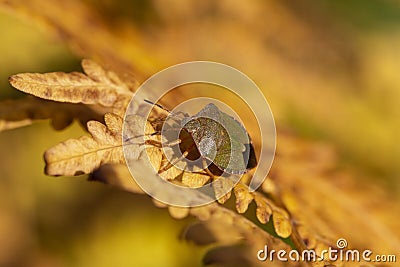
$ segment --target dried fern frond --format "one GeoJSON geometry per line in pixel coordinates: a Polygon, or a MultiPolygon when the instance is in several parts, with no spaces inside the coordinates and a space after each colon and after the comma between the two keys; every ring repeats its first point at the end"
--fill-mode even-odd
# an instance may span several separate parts
{"type": "Polygon", "coordinates": [[[82,66],[86,74],[75,72],[69,73],[59,72],[55,72],[43,74],[37,73],[25,73],[13,75],[8,79],[12,86],[24,92],[43,99],[61,102],[90,104],[91,105],[97,104],[106,107],[113,107],[113,112],[122,116],[124,115],[125,108],[129,102],[132,96],[132,92],[136,88],[132,88],[124,83],[114,72],[105,69],[94,62],[89,60],[82,60],[82,66]]]}
{"type": "Polygon", "coordinates": [[[8,130],[17,128],[31,124],[35,122],[50,119],[52,127],[56,130],[62,130],[72,123],[73,119],[78,119],[83,126],[90,120],[96,120],[101,121],[103,116],[91,108],[81,104],[57,103],[29,96],[21,99],[6,100],[0,101],[0,131],[8,130]]]}
{"type": "MultiPolygon", "coordinates": [[[[126,159],[137,161],[141,164],[147,164],[143,159],[145,149],[149,155],[150,163],[155,170],[162,170],[161,175],[163,179],[183,186],[196,187],[201,186],[213,179],[213,189],[219,201],[204,206],[193,208],[179,208],[166,205],[155,201],[156,207],[166,207],[174,218],[180,219],[190,215],[197,217],[212,234],[216,244],[231,247],[241,242],[253,257],[245,260],[254,263],[255,253],[265,245],[275,249],[289,250],[288,239],[299,252],[312,247],[318,251],[335,246],[336,239],[345,235],[357,249],[368,246],[390,250],[400,244],[396,235],[376,218],[367,218],[365,212],[351,219],[351,213],[360,208],[368,193],[360,194],[359,203],[346,206],[340,199],[346,199],[345,204],[354,193],[354,188],[348,185],[341,187],[335,183],[344,179],[330,180],[338,177],[333,168],[335,162],[333,154],[329,148],[301,141],[297,138],[291,138],[282,134],[278,148],[276,161],[271,171],[271,175],[262,186],[263,191],[250,192],[247,184],[251,177],[251,172],[247,173],[235,186],[230,179],[210,177],[207,173],[197,172],[191,173],[175,168],[165,168],[168,164],[167,158],[159,147],[146,144],[135,143],[129,144],[133,148],[126,159]],[[350,222],[355,226],[362,225],[377,238],[386,238],[385,245],[379,246],[373,244],[373,239],[367,238],[359,232],[348,234],[350,222]],[[226,188],[233,188],[236,212],[228,208],[231,191],[226,192],[226,188]],[[246,212],[253,202],[255,206],[255,215],[246,212]],[[272,231],[260,226],[269,222],[273,228],[272,231]],[[329,211],[325,207],[334,207],[329,211]],[[343,221],[345,215],[348,219],[343,221]]],[[[116,113],[106,113],[104,117],[105,124],[95,120],[87,121],[87,129],[90,135],[68,140],[45,151],[46,173],[50,175],[72,175],[93,173],[90,179],[103,182],[134,193],[143,193],[140,187],[135,183],[127,169],[123,151],[122,134],[123,122],[121,116],[124,112],[132,94],[131,87],[118,77],[122,76],[109,71],[90,61],[82,61],[86,74],[80,73],[23,74],[13,76],[10,80],[13,85],[24,91],[40,97],[57,101],[96,105],[112,109],[116,113]]],[[[140,135],[145,128],[144,140],[160,141],[160,136],[153,135],[164,120],[148,120],[138,115],[126,116],[129,136],[123,138],[140,135]]],[[[206,199],[210,197],[197,192],[185,197],[172,188],[168,195],[177,198],[206,199]]],[[[72,113],[83,120],[88,114],[72,113]]],[[[334,264],[327,261],[311,265],[326,264],[334,264]]]]}
{"type": "Polygon", "coordinates": [[[70,139],[51,148],[46,151],[44,157],[46,164],[46,174],[51,175],[64,175],[68,176],[80,174],[87,174],[92,172],[97,169],[102,165],[110,163],[124,163],[123,153],[121,144],[122,132],[122,118],[114,114],[109,113],[105,115],[106,126],[96,121],[89,121],[86,125],[91,136],[83,136],[78,139],[70,139]]]}

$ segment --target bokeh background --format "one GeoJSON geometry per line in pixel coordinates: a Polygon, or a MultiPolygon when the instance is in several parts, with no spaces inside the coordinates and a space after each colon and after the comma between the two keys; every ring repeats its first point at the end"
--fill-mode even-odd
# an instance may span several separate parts
{"type": "MultiPolygon", "coordinates": [[[[8,1],[0,0],[0,99],[19,98],[25,96],[8,85],[7,78],[12,74],[23,72],[80,71],[79,63],[82,56],[109,58],[109,63],[114,61],[113,53],[133,65],[140,81],[167,66],[189,60],[210,60],[225,63],[242,70],[256,82],[266,95],[275,117],[278,130],[289,131],[304,139],[318,140],[333,145],[338,153],[340,168],[350,168],[360,172],[359,183],[375,183],[397,200],[400,190],[400,75],[400,2],[387,0],[321,1],[263,1],[259,0],[183,1],[174,0],[152,1],[141,0],[129,1],[8,1]],[[68,29],[64,32],[57,31],[61,26],[68,29]]],[[[180,233],[192,219],[173,220],[165,210],[155,208],[147,197],[133,195],[99,184],[86,181],[85,177],[48,177],[43,174],[44,163],[42,157],[44,150],[65,139],[82,135],[85,131],[76,123],[62,132],[55,132],[46,120],[31,126],[0,133],[0,266],[201,266],[201,259],[206,249],[180,240],[180,233]]]]}

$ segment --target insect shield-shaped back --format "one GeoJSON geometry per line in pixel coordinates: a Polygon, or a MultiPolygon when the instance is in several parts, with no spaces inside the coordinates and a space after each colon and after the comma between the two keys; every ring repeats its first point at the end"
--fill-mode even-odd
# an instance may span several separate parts
{"type": "Polygon", "coordinates": [[[210,103],[194,116],[183,118],[180,126],[187,131],[192,137],[201,156],[218,167],[222,171],[232,174],[242,174],[255,167],[257,163],[253,146],[250,138],[244,127],[236,120],[227,114],[221,111],[214,104],[210,103]]]}

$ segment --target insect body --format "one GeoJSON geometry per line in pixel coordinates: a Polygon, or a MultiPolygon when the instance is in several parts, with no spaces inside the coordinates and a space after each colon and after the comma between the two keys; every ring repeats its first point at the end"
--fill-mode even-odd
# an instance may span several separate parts
{"type": "Polygon", "coordinates": [[[194,116],[185,117],[181,123],[182,128],[190,134],[196,146],[202,157],[216,165],[221,170],[233,174],[241,174],[256,166],[256,160],[253,146],[250,138],[244,127],[236,120],[227,114],[221,111],[214,104],[210,103],[194,116]]]}
{"type": "MultiPolygon", "coordinates": [[[[170,113],[176,123],[174,129],[178,123],[179,127],[179,148],[181,153],[189,160],[194,160],[201,159],[211,173],[218,176],[225,172],[231,174],[242,174],[255,167],[257,163],[253,145],[247,132],[243,126],[236,120],[232,117],[218,109],[216,105],[210,103],[193,116],[183,113],[183,118],[177,119],[176,114],[172,113],[163,107],[157,104],[156,105],[170,113]]],[[[153,103],[149,101],[145,102],[153,103]]]]}

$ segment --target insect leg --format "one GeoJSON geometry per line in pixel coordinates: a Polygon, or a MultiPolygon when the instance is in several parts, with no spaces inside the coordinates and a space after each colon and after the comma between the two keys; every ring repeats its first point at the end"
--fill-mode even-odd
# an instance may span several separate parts
{"type": "MultiPolygon", "coordinates": [[[[180,130],[183,128],[179,128],[171,127],[172,128],[164,129],[163,132],[168,132],[180,130]]],[[[155,131],[154,133],[150,134],[150,136],[159,135],[163,134],[162,133],[162,131],[155,131]]]]}
{"type": "Polygon", "coordinates": [[[189,154],[189,151],[185,151],[180,157],[175,160],[173,161],[175,162],[168,162],[168,164],[163,167],[160,169],[159,169],[158,173],[160,174],[166,171],[176,164],[178,162],[184,158],[189,154]]]}
{"type": "Polygon", "coordinates": [[[163,106],[157,103],[155,103],[149,100],[145,99],[143,100],[147,103],[148,103],[152,105],[154,105],[167,112],[171,114],[171,111],[166,108],[163,106]]]}
{"type": "MultiPolygon", "coordinates": [[[[160,169],[158,173],[160,173],[164,172],[173,166],[178,162],[184,158],[186,158],[194,147],[195,145],[196,144],[192,144],[186,151],[184,151],[180,157],[176,159],[172,162],[168,162],[167,165],[166,165],[160,169]]],[[[179,139],[176,141],[171,142],[172,145],[170,146],[176,145],[185,140],[185,138],[183,139],[179,139]],[[179,140],[180,142],[177,141],[179,140]]]]}
{"type": "Polygon", "coordinates": [[[171,147],[179,144],[183,141],[180,139],[179,139],[169,142],[163,143],[159,141],[155,140],[145,140],[144,142],[138,143],[133,142],[131,143],[126,143],[129,141],[138,137],[133,137],[125,140],[125,144],[123,145],[140,145],[138,146],[146,145],[150,145],[158,148],[167,147],[171,147]]]}
{"type": "Polygon", "coordinates": [[[176,112],[172,112],[168,109],[161,105],[157,103],[155,103],[149,100],[145,99],[144,101],[147,103],[154,105],[163,110],[167,112],[171,115],[171,118],[177,121],[179,121],[182,119],[177,116],[179,115],[183,115],[184,117],[188,117],[188,114],[184,112],[180,111],[176,112]]]}
{"type": "Polygon", "coordinates": [[[178,139],[173,141],[165,143],[164,143],[154,140],[145,140],[144,144],[148,145],[152,145],[152,146],[160,148],[165,147],[171,147],[179,144],[183,141],[180,139],[178,139]]]}
{"type": "Polygon", "coordinates": [[[215,179],[215,175],[208,169],[208,166],[206,161],[204,158],[202,159],[203,167],[205,171],[212,179],[213,180],[215,179]]]}

